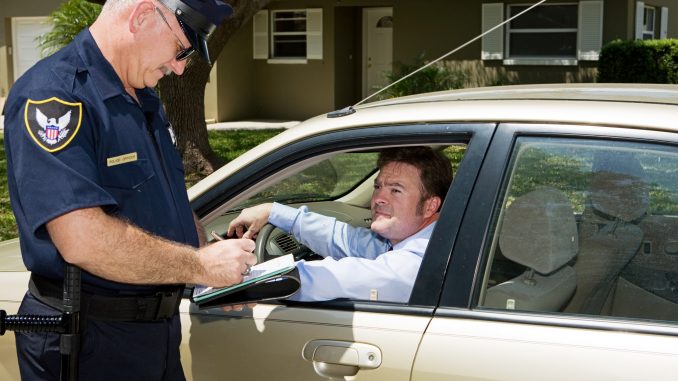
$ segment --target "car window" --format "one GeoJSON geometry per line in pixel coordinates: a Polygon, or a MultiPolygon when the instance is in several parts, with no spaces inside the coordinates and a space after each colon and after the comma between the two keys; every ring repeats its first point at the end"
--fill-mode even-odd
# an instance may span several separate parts
{"type": "MultiPolygon", "coordinates": [[[[311,211],[331,217],[356,227],[369,228],[372,221],[370,201],[373,190],[374,177],[377,171],[377,160],[379,153],[379,147],[367,150],[329,154],[325,152],[322,160],[308,159],[308,163],[294,163],[298,168],[293,167],[282,170],[279,180],[263,189],[207,225],[206,229],[224,234],[231,220],[237,216],[241,209],[266,202],[273,201],[294,207],[305,206],[311,211]]],[[[262,261],[270,260],[287,254],[293,254],[295,260],[315,261],[323,259],[327,254],[309,246],[302,239],[298,239],[291,233],[275,227],[264,235],[260,233],[257,237],[258,244],[263,248],[260,252],[262,261]]],[[[449,161],[453,174],[457,172],[467,148],[466,143],[454,143],[445,146],[437,145],[432,148],[440,151],[449,161]]],[[[408,280],[414,283],[418,269],[413,267],[407,274],[408,280]]],[[[394,283],[400,279],[394,276],[394,283]]],[[[373,299],[360,299],[368,301],[373,299]]]]}
{"type": "Polygon", "coordinates": [[[675,147],[631,142],[523,137],[517,140],[502,191],[500,207],[495,211],[491,244],[487,255],[489,259],[479,296],[479,307],[496,309],[608,316],[673,321],[678,321],[678,190],[678,151],[675,147]]]}
{"type": "Polygon", "coordinates": [[[247,202],[238,208],[242,208],[252,205],[274,201],[284,203],[289,203],[332,200],[342,195],[353,189],[376,171],[377,152],[346,152],[337,154],[284,179],[251,197],[247,202]]]}

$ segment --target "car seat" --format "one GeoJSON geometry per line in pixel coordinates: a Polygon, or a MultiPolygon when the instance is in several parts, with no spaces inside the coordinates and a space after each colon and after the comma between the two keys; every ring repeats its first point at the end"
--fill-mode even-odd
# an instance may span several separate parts
{"type": "Polygon", "coordinates": [[[553,188],[539,188],[519,197],[506,209],[500,229],[499,246],[505,257],[528,268],[524,273],[510,280],[489,288],[485,297],[484,306],[496,308],[535,311],[559,311],[571,297],[575,289],[577,278],[575,270],[567,263],[576,256],[578,250],[577,227],[571,203],[562,192],[553,188]]]}
{"type": "Polygon", "coordinates": [[[574,267],[579,277],[576,291],[571,302],[565,310],[571,312],[589,314],[604,314],[610,307],[608,301],[618,277],[622,270],[632,259],[640,247],[643,239],[642,229],[638,226],[638,222],[646,213],[649,203],[649,189],[643,178],[643,169],[636,157],[632,153],[615,151],[602,151],[594,156],[588,199],[579,225],[580,245],[580,252],[574,267]]]}

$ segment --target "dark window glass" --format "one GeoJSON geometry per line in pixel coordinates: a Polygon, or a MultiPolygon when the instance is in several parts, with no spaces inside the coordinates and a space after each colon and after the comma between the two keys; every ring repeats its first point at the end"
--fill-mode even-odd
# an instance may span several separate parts
{"type": "Polygon", "coordinates": [[[274,36],[274,56],[282,58],[295,58],[306,57],[306,35],[293,35],[291,36],[274,36]]]}
{"type": "Polygon", "coordinates": [[[279,19],[275,21],[275,32],[306,32],[306,19],[294,20],[289,20],[279,19]]]}
{"type": "MultiPolygon", "coordinates": [[[[557,28],[577,28],[578,23],[577,16],[577,5],[570,4],[568,5],[556,5],[540,6],[533,9],[512,21],[510,27],[517,29],[521,29],[525,28],[532,29],[557,28]]],[[[510,6],[510,15],[513,16],[528,8],[528,6],[510,6]]]]}
{"type": "Polygon", "coordinates": [[[560,57],[571,57],[576,54],[577,36],[575,32],[566,32],[562,33],[550,33],[546,34],[540,33],[512,33],[510,36],[510,52],[512,58],[519,57],[532,57],[537,56],[560,57]]]}

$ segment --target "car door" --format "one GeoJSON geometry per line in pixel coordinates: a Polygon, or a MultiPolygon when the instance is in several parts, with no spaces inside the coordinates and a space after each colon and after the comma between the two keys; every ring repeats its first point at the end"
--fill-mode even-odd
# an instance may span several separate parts
{"type": "Polygon", "coordinates": [[[595,126],[504,124],[499,126],[483,165],[452,254],[440,304],[422,340],[414,365],[412,380],[571,380],[575,379],[608,380],[673,379],[678,371],[678,298],[676,292],[678,262],[673,243],[678,235],[675,225],[678,208],[677,194],[678,140],[674,133],[595,126]]]}
{"type": "Polygon", "coordinates": [[[424,331],[430,322],[444,278],[444,272],[458,226],[494,128],[493,124],[421,124],[414,126],[379,126],[334,132],[305,139],[264,156],[252,166],[226,180],[203,198],[195,200],[194,205],[200,216],[208,215],[211,209],[252,189],[275,173],[282,172],[317,155],[354,150],[375,150],[383,146],[465,144],[467,148],[445,203],[446,217],[442,218],[432,237],[409,304],[364,301],[342,300],[309,303],[284,301],[258,304],[254,308],[241,311],[224,311],[218,308],[200,310],[195,306],[182,305],[182,320],[186,345],[182,347],[182,358],[188,379],[234,379],[317,380],[329,377],[378,380],[409,380],[413,361],[424,331]]]}

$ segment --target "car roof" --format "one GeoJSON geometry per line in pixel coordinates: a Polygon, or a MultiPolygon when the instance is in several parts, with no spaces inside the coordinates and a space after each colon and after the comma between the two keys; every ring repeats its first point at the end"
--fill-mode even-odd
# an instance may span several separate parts
{"type": "Polygon", "coordinates": [[[332,131],[374,126],[431,123],[540,123],[622,127],[661,131],[678,132],[678,85],[644,84],[552,84],[548,85],[527,85],[503,86],[435,92],[363,104],[338,117],[330,117],[324,113],[301,123],[270,139],[240,156],[200,182],[189,190],[189,196],[193,198],[210,188],[226,176],[237,171],[262,156],[299,140],[332,131]]]}
{"type": "Polygon", "coordinates": [[[660,84],[579,84],[557,84],[521,85],[487,87],[457,90],[452,90],[407,96],[384,101],[371,103],[365,106],[373,107],[378,106],[419,102],[481,100],[569,100],[650,103],[670,104],[678,105],[678,85],[660,84]]]}

